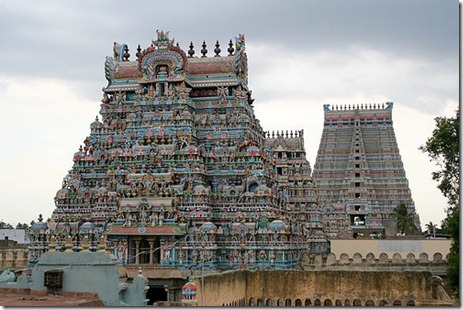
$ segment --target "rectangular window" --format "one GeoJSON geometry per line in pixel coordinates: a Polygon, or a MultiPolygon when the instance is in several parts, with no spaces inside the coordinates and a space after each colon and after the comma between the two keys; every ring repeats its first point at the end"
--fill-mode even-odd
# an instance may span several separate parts
{"type": "Polygon", "coordinates": [[[355,182],[355,187],[360,187],[360,182],[355,182]]]}
{"type": "Polygon", "coordinates": [[[360,173],[355,173],[355,177],[360,177],[360,173]]]}
{"type": "Polygon", "coordinates": [[[360,198],[360,193],[355,193],[355,198],[360,198]]]}

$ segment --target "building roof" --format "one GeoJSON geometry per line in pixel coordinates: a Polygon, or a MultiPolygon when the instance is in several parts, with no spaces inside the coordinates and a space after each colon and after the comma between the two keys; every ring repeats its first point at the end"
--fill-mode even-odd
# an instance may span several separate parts
{"type": "Polygon", "coordinates": [[[104,305],[100,299],[99,299],[97,294],[89,293],[61,292],[60,295],[45,294],[24,289],[0,289],[0,304],[5,307],[29,307],[33,306],[42,307],[74,307],[78,306],[91,307],[99,307],[104,305]]]}

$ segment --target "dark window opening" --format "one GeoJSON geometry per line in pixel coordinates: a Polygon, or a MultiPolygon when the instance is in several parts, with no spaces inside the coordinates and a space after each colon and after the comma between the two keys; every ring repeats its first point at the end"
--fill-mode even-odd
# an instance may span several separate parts
{"type": "Polygon", "coordinates": [[[167,301],[167,292],[164,287],[150,287],[146,293],[146,298],[149,299],[148,303],[146,304],[150,305],[153,305],[155,302],[160,301],[167,301]]]}
{"type": "Polygon", "coordinates": [[[165,85],[166,84],[162,83],[160,85],[159,83],[160,89],[160,96],[165,96],[165,85]]]}
{"type": "Polygon", "coordinates": [[[255,190],[258,186],[258,184],[256,183],[252,183],[249,187],[249,192],[254,192],[255,190]]]}

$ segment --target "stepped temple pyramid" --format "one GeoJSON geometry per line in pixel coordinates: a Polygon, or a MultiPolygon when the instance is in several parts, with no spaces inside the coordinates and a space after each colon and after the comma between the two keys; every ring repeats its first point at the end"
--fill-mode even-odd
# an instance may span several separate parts
{"type": "Polygon", "coordinates": [[[240,34],[233,45],[231,39],[224,56],[217,41],[213,56],[207,57],[207,45],[203,43],[200,56],[195,56],[193,43],[185,53],[170,37],[168,32],[158,31],[156,40],[146,49],[138,47],[135,60],[130,60],[128,45],[114,43],[112,56],[105,59],[105,72],[108,85],[104,87],[100,114],[90,126],[90,133],[73,157],[74,163],[55,196],[56,207],[48,224],[40,220],[34,227],[31,248],[37,257],[52,246],[57,249],[72,248],[79,250],[83,241],[87,242],[90,250],[107,249],[127,268],[143,265],[149,278],[162,278],[175,288],[175,279],[185,279],[183,271],[210,269],[285,269],[298,267],[303,253],[325,253],[329,251],[329,238],[353,238],[354,234],[383,232],[383,221],[399,203],[404,202],[414,211],[413,204],[394,135],[391,117],[392,103],[386,107],[335,109],[325,108],[325,125],[313,177],[305,152],[303,130],[265,132],[254,114],[252,93],[248,86],[248,70],[244,36],[240,34]]]}
{"type": "MultiPolygon", "coordinates": [[[[327,237],[331,237],[347,233],[355,236],[359,234],[367,236],[382,231],[394,209],[400,203],[404,203],[410,211],[416,211],[413,202],[393,129],[392,114],[393,102],[389,102],[385,104],[364,104],[353,106],[324,106],[324,126],[313,174],[318,190],[319,204],[324,206],[324,224],[327,237]]],[[[416,227],[421,225],[417,214],[414,220],[416,227]]]]}

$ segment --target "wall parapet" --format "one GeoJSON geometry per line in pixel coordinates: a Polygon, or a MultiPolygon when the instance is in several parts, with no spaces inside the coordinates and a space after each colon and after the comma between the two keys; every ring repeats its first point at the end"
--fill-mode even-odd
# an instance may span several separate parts
{"type": "Polygon", "coordinates": [[[304,254],[301,259],[301,267],[303,270],[350,271],[428,271],[434,274],[441,275],[446,275],[447,257],[444,258],[441,253],[437,252],[430,258],[428,254],[423,252],[417,258],[414,253],[409,253],[404,257],[399,253],[394,253],[391,258],[385,253],[381,253],[378,258],[372,253],[368,253],[364,258],[360,253],[356,253],[351,257],[345,253],[340,254],[338,259],[334,253],[324,254],[304,254]]]}

